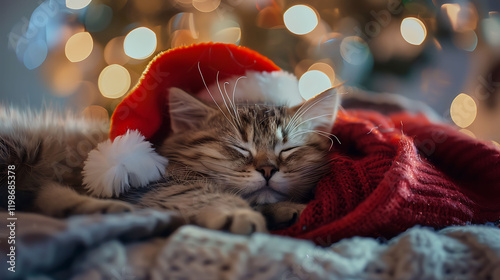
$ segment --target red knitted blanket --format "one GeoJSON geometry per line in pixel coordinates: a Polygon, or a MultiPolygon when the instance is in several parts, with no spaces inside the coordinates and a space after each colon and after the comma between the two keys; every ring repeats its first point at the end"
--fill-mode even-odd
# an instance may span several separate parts
{"type": "Polygon", "coordinates": [[[430,122],[422,115],[398,114],[387,117],[371,111],[353,111],[340,112],[332,132],[340,139],[341,143],[334,146],[331,155],[333,161],[330,172],[318,183],[314,200],[309,203],[296,224],[285,230],[276,231],[277,234],[312,240],[320,245],[327,245],[344,238],[353,236],[390,237],[418,224],[427,226],[438,227],[476,223],[494,222],[500,220],[500,150],[491,143],[477,141],[449,126],[435,124],[430,122]]]}

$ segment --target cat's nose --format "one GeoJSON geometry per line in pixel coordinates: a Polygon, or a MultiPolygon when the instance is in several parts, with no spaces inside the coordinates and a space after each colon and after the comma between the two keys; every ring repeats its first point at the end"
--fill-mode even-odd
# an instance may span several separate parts
{"type": "Polygon", "coordinates": [[[261,166],[255,169],[261,173],[267,182],[269,181],[274,174],[278,171],[279,171],[275,166],[271,165],[264,165],[266,166],[261,166]]]}

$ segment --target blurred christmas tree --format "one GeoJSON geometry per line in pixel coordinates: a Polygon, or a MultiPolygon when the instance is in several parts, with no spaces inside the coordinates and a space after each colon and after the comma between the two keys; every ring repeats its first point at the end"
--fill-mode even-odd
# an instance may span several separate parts
{"type": "Polygon", "coordinates": [[[9,36],[9,45],[23,64],[30,69],[37,69],[48,86],[55,95],[67,97],[67,102],[91,115],[107,118],[121,99],[136,82],[150,59],[161,51],[198,42],[214,41],[238,44],[249,47],[268,57],[284,69],[298,76],[304,98],[308,98],[327,88],[342,83],[376,92],[394,92],[429,103],[440,115],[453,120],[458,127],[465,128],[471,126],[484,138],[499,140],[500,131],[488,134],[488,129],[472,123],[500,118],[500,114],[492,116],[486,104],[492,104],[492,96],[498,93],[498,83],[495,79],[494,64],[499,62],[500,36],[499,1],[382,0],[336,1],[235,0],[48,0],[41,3],[29,19],[14,26],[9,36]]]}

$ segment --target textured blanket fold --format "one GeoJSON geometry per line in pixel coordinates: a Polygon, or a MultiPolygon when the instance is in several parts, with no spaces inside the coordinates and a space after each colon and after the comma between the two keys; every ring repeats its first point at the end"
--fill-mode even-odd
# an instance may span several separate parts
{"type": "MultiPolygon", "coordinates": [[[[8,262],[3,261],[0,265],[0,279],[159,279],[215,279],[369,279],[373,280],[406,279],[481,279],[500,280],[500,229],[491,226],[477,225],[449,227],[439,231],[416,226],[386,242],[380,242],[372,238],[357,237],[345,239],[327,248],[316,247],[312,242],[259,233],[248,236],[237,235],[190,226],[183,226],[166,238],[166,234],[179,226],[177,217],[172,213],[147,210],[120,214],[76,216],[63,220],[59,220],[35,214],[17,212],[16,247],[16,272],[7,271],[8,262]]],[[[6,242],[0,242],[0,252],[5,257],[6,242]]],[[[0,228],[0,241],[9,234],[4,229],[0,228]]],[[[9,217],[7,212],[0,212],[0,220],[9,217]]]]}
{"type": "Polygon", "coordinates": [[[494,222],[500,220],[500,151],[491,143],[477,141],[449,126],[431,123],[423,115],[397,114],[387,117],[372,111],[352,110],[340,113],[332,132],[339,138],[341,144],[336,143],[331,156],[332,162],[331,171],[318,184],[314,200],[308,204],[296,225],[276,233],[315,241],[317,244],[326,245],[351,236],[391,237],[417,224],[438,227],[471,223],[494,222]]]}

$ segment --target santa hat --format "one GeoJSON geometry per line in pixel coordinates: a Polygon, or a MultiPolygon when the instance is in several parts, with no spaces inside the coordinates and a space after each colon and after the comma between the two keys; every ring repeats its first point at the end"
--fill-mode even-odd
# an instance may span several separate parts
{"type": "Polygon", "coordinates": [[[219,102],[224,95],[238,101],[263,102],[279,105],[295,105],[301,102],[297,81],[293,75],[282,70],[270,60],[256,52],[244,47],[220,43],[204,43],[172,49],[159,54],[150,62],[136,86],[117,107],[111,118],[110,139],[100,144],[90,152],[83,169],[83,182],[90,194],[99,197],[117,196],[131,187],[139,187],[162,178],[168,160],[157,154],[152,145],[161,143],[171,132],[168,104],[169,89],[178,88],[209,102],[219,102]]]}

